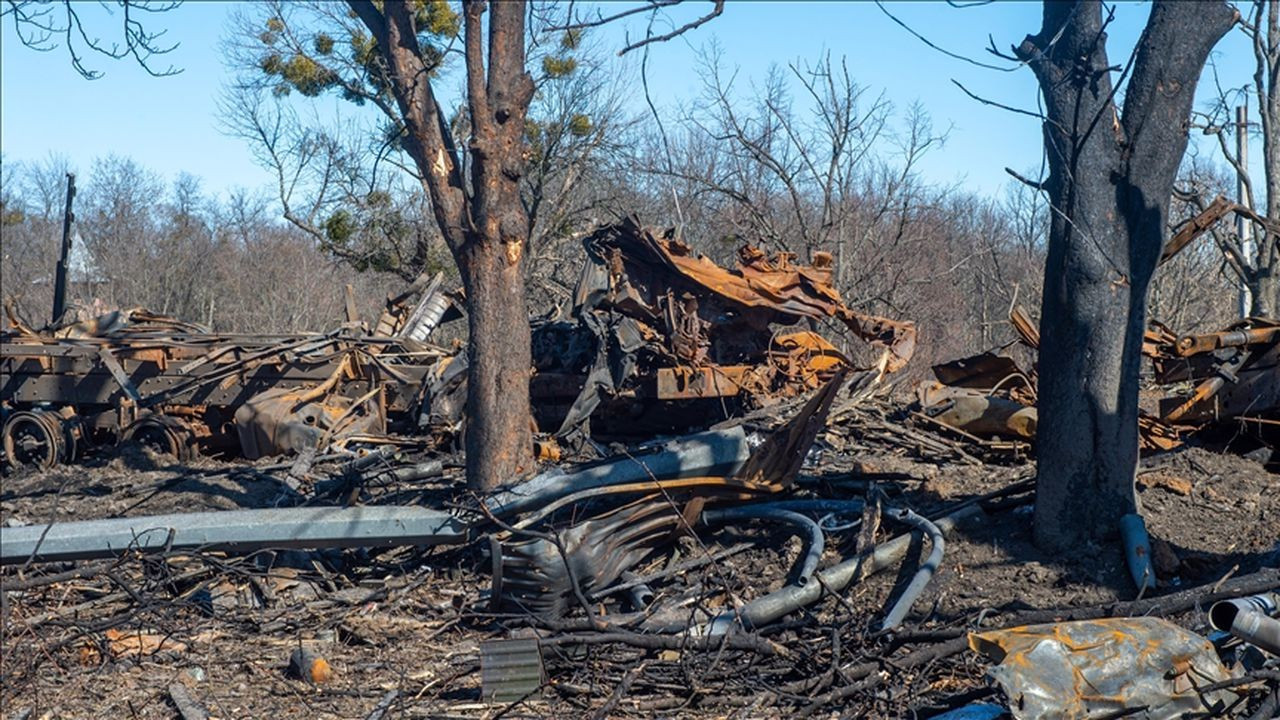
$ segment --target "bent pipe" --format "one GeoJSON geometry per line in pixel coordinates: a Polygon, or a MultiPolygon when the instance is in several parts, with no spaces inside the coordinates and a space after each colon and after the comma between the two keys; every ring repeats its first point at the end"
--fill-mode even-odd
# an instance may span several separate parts
{"type": "MultiPolygon", "coordinates": [[[[736,609],[722,613],[704,625],[692,630],[694,635],[721,635],[735,628],[751,629],[763,626],[821,598],[825,588],[836,593],[865,576],[894,565],[906,555],[912,539],[912,534],[905,534],[881,544],[870,553],[857,556],[816,573],[817,581],[803,586],[790,585],[751,601],[736,609]]],[[[944,535],[963,523],[986,515],[978,505],[969,505],[935,521],[935,525],[944,535]]],[[[667,632],[685,630],[685,627],[661,628],[667,632]]]]}
{"type": "Polygon", "coordinates": [[[703,513],[703,520],[709,524],[726,524],[745,519],[757,519],[772,520],[790,525],[807,532],[809,536],[807,551],[801,560],[796,582],[797,586],[805,586],[811,580],[823,553],[825,546],[824,534],[816,521],[802,514],[789,510],[776,507],[771,503],[738,507],[708,510],[703,513]]]}
{"type": "Polygon", "coordinates": [[[1150,541],[1144,519],[1139,514],[1126,514],[1120,518],[1120,529],[1128,567],[1131,575],[1140,593],[1156,588],[1156,579],[1151,557],[1150,541]]]}
{"type": "Polygon", "coordinates": [[[886,615],[880,627],[881,632],[893,630],[900,626],[907,613],[929,583],[932,577],[941,565],[944,556],[945,542],[941,529],[934,523],[906,508],[889,510],[890,517],[919,529],[929,535],[931,544],[930,554],[920,566],[907,587],[886,615]]]}
{"type": "Polygon", "coordinates": [[[1229,629],[1231,634],[1271,654],[1280,656],[1280,621],[1269,617],[1256,610],[1240,610],[1235,616],[1229,629]]]}
{"type": "Polygon", "coordinates": [[[740,425],[729,429],[703,432],[676,438],[656,447],[652,452],[619,458],[569,472],[554,470],[514,486],[496,491],[483,501],[493,515],[503,517],[540,507],[573,492],[652,479],[666,479],[703,476],[733,476],[751,455],[745,432],[740,425]]]}

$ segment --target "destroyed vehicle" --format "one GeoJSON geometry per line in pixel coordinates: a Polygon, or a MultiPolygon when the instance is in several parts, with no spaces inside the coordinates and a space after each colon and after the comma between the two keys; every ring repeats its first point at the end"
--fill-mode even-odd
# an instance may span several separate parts
{"type": "Polygon", "coordinates": [[[899,370],[913,355],[916,333],[914,324],[859,313],[846,306],[832,283],[832,257],[816,252],[812,265],[799,265],[792,253],[769,255],[748,245],[740,250],[737,266],[728,270],[694,251],[671,230],[656,232],[629,218],[600,228],[584,239],[587,259],[574,292],[573,322],[542,323],[534,328],[531,394],[539,425],[563,437],[585,429],[602,436],[630,436],[703,428],[741,411],[815,390],[842,368],[853,368],[854,361],[813,328],[819,321],[834,320],[881,351],[870,366],[882,374],[899,370]]]}
{"type": "Polygon", "coordinates": [[[443,351],[400,335],[414,327],[403,296],[388,299],[388,309],[371,334],[353,321],[327,333],[278,336],[226,334],[138,309],[117,311],[36,331],[9,314],[10,326],[0,332],[0,407],[4,461],[8,467],[30,466],[45,468],[75,460],[93,445],[133,441],[182,460],[199,453],[255,458],[316,448],[334,442],[380,441],[389,432],[421,434],[423,389],[432,387],[443,351]]]}

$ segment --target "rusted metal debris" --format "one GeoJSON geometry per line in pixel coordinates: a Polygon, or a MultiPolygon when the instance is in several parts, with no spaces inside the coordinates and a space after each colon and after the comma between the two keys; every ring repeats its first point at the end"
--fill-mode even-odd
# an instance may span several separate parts
{"type": "MultiPolygon", "coordinates": [[[[33,330],[9,310],[10,326],[1,333],[5,456],[10,464],[46,467],[73,460],[92,444],[137,441],[185,460],[198,452],[257,458],[408,435],[455,435],[464,425],[467,354],[426,343],[436,325],[460,315],[460,294],[444,292],[440,275],[423,277],[387,302],[387,309],[370,329],[359,323],[349,302],[347,323],[327,333],[284,336],[232,335],[135,308],[33,330]]],[[[915,325],[860,313],[846,306],[832,284],[832,256],[818,252],[807,266],[787,252],[771,256],[751,246],[741,248],[736,266],[728,270],[693,251],[671,231],[655,232],[630,219],[595,230],[584,242],[587,257],[575,293],[574,322],[535,322],[533,335],[535,366],[530,390],[539,427],[561,438],[590,430],[594,435],[635,438],[704,428],[741,412],[811,392],[856,362],[819,333],[798,324],[831,321],[879,351],[866,365],[877,378],[902,368],[915,350],[915,325]]],[[[560,448],[547,441],[538,446],[540,458],[556,457],[560,448]]]]}
{"type": "Polygon", "coordinates": [[[1260,429],[1270,426],[1273,435],[1280,417],[1280,321],[1270,318],[1247,318],[1217,333],[1177,336],[1159,324],[1148,336],[1154,335],[1148,353],[1152,359],[1156,383],[1164,387],[1177,388],[1189,382],[1195,385],[1191,392],[1174,392],[1160,402],[1160,416],[1167,422],[1182,426],[1194,427],[1233,418],[1245,423],[1256,423],[1260,429]]]}
{"type": "MultiPolygon", "coordinates": [[[[1155,412],[1139,411],[1140,445],[1145,450],[1169,450],[1179,445],[1190,434],[1229,424],[1233,431],[1242,428],[1259,440],[1274,447],[1280,442],[1280,322],[1269,318],[1247,318],[1217,333],[1179,335],[1157,321],[1152,323],[1144,338],[1143,352],[1152,362],[1154,386],[1166,392],[1155,412]]],[[[919,384],[916,396],[924,417],[978,438],[1033,442],[1036,434],[1036,369],[1023,367],[1008,352],[1012,344],[993,351],[934,366],[936,381],[919,384]]],[[[1024,347],[1038,351],[1038,336],[1024,311],[1016,308],[1010,317],[1024,347]]]]}
{"type": "Polygon", "coordinates": [[[0,389],[3,393],[3,445],[9,464],[48,467],[76,459],[88,446],[133,440],[185,460],[197,452],[254,458],[363,441],[378,442],[391,433],[422,435],[431,431],[429,391],[436,386],[451,352],[417,341],[442,315],[438,275],[415,308],[406,303],[411,294],[388,299],[388,308],[371,332],[352,322],[326,333],[273,336],[224,334],[140,309],[124,310],[36,331],[10,316],[10,327],[0,331],[0,389]]]}
{"type": "MultiPolygon", "coordinates": [[[[525,501],[520,506],[499,499],[486,514],[502,528],[491,540],[494,604],[556,618],[620,579],[628,570],[679,535],[693,534],[703,518],[717,517],[711,510],[727,506],[765,509],[789,490],[811,445],[824,426],[837,392],[841,389],[849,371],[841,370],[789,421],[760,444],[736,472],[726,475],[681,478],[665,472],[636,482],[626,468],[587,487],[578,482],[569,487],[535,481],[527,492],[517,487],[497,497],[513,495],[525,501]]],[[[812,574],[816,559],[798,572],[800,579],[812,574]]],[[[773,509],[789,510],[784,502],[773,509]]]]}
{"type": "Polygon", "coordinates": [[[811,265],[800,265],[789,252],[772,256],[746,245],[730,270],[695,252],[671,230],[657,232],[629,219],[600,228],[584,239],[587,260],[574,293],[573,322],[544,323],[534,328],[535,373],[530,387],[541,425],[564,437],[584,427],[594,413],[597,432],[622,434],[692,429],[718,408],[759,406],[812,391],[843,369],[857,366],[828,339],[810,329],[783,328],[805,321],[833,320],[881,351],[870,367],[883,374],[901,369],[915,351],[915,325],[860,313],[846,306],[832,284],[832,257],[817,252],[811,265]],[[691,414],[694,420],[679,427],[679,421],[691,414]]]}

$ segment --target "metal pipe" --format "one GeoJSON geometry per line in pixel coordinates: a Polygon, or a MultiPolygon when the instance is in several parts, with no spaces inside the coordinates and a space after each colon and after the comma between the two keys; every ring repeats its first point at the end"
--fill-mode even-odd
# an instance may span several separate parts
{"type": "Polygon", "coordinates": [[[886,615],[880,627],[881,631],[894,630],[900,626],[907,613],[926,587],[934,574],[941,565],[944,556],[945,542],[942,532],[936,524],[908,509],[892,509],[888,511],[889,516],[902,522],[916,527],[929,535],[931,543],[931,553],[920,566],[909,584],[886,615]]]}
{"type": "Polygon", "coordinates": [[[824,534],[816,521],[802,514],[789,510],[776,507],[771,503],[709,510],[703,513],[703,520],[709,524],[731,523],[738,520],[749,519],[759,519],[772,520],[791,525],[808,533],[809,537],[806,553],[800,561],[796,584],[800,586],[806,585],[812,578],[825,548],[824,534]]]}
{"type": "Polygon", "coordinates": [[[539,507],[571,493],[584,490],[651,479],[663,479],[705,476],[731,476],[742,467],[750,453],[744,430],[740,426],[724,430],[708,431],[672,439],[648,452],[615,459],[569,472],[557,468],[525,482],[493,493],[484,501],[488,510],[496,516],[507,516],[539,507]]]}
{"type": "Polygon", "coordinates": [[[638,611],[646,609],[654,600],[655,594],[648,584],[641,581],[637,582],[638,576],[632,572],[628,571],[621,573],[620,578],[623,582],[635,582],[633,586],[628,589],[628,596],[634,609],[638,611]]]}
{"type": "Polygon", "coordinates": [[[1236,617],[1240,612],[1249,611],[1259,612],[1272,617],[1276,616],[1280,605],[1280,594],[1274,593],[1265,593],[1256,595],[1220,601],[1211,605],[1208,615],[1210,626],[1217,630],[1229,632],[1236,617]]]}
{"type": "Polygon", "coordinates": [[[0,564],[22,563],[31,558],[40,562],[114,557],[125,551],[163,551],[173,549],[219,549],[240,552],[266,548],[315,548],[458,544],[468,541],[468,523],[448,513],[415,506],[357,506],[353,507],[306,507],[226,511],[109,519],[0,528],[0,564]]]}
{"type": "Polygon", "coordinates": [[[1156,579],[1151,559],[1150,542],[1144,519],[1139,514],[1126,514],[1120,518],[1120,530],[1129,570],[1140,593],[1156,588],[1156,579]]]}
{"type": "MultiPolygon", "coordinates": [[[[881,544],[870,553],[850,558],[836,565],[820,571],[816,574],[819,581],[802,586],[790,585],[751,601],[736,609],[721,614],[692,632],[701,635],[719,635],[738,627],[750,629],[768,624],[799,608],[821,599],[825,588],[837,592],[862,578],[899,562],[908,551],[913,535],[905,534],[881,544]]],[[[969,505],[933,522],[944,535],[962,523],[986,515],[978,505],[969,505]]],[[[682,628],[664,628],[671,631],[682,628]]]]}
{"type": "Polygon", "coordinates": [[[1240,610],[1235,616],[1229,629],[1231,634],[1271,654],[1280,656],[1280,622],[1256,610],[1240,610]]]}

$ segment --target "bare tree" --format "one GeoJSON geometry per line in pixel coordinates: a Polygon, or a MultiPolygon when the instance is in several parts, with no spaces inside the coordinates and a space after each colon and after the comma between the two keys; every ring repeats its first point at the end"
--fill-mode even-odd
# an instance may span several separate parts
{"type": "Polygon", "coordinates": [[[4,0],[4,9],[0,11],[0,21],[11,23],[20,42],[31,49],[46,52],[55,49],[60,42],[64,45],[74,68],[86,79],[100,78],[102,73],[87,66],[83,60],[86,52],[114,59],[133,58],[149,75],[160,76],[177,74],[180,70],[171,66],[160,68],[154,65],[157,57],[172,52],[178,45],[165,43],[165,30],[152,30],[146,25],[151,16],[172,10],[181,5],[181,0],[154,2],[146,0],[118,0],[93,4],[64,0],[52,2],[48,0],[4,0]],[[119,39],[105,40],[99,36],[96,26],[119,23],[119,39]],[[82,17],[82,13],[96,11],[109,17],[103,19],[82,17]]]}
{"type": "Polygon", "coordinates": [[[1132,57],[1119,69],[1107,59],[1106,33],[1111,17],[1097,0],[1044,3],[1042,28],[1014,50],[1032,68],[1039,82],[1045,105],[1044,132],[1050,173],[1044,184],[1052,211],[1041,320],[1036,541],[1044,547],[1061,551],[1092,538],[1114,534],[1121,516],[1136,510],[1137,412],[1139,361],[1146,316],[1148,286],[1161,252],[1174,180],[1188,141],[1188,124],[1195,88],[1210,51],[1238,17],[1224,2],[1155,2],[1132,57]],[[1122,108],[1114,96],[1128,75],[1122,108]]]}
{"type": "MultiPolygon", "coordinates": [[[[1274,316],[1280,309],[1280,155],[1280,3],[1275,0],[1252,0],[1244,5],[1247,14],[1238,24],[1239,31],[1248,38],[1255,60],[1253,76],[1242,91],[1225,90],[1219,85],[1217,98],[1209,110],[1196,118],[1206,134],[1215,135],[1222,155],[1245,190],[1244,205],[1270,219],[1269,223],[1245,219],[1251,225],[1252,247],[1242,241],[1240,234],[1217,231],[1214,237],[1222,251],[1228,256],[1228,264],[1243,285],[1248,288],[1251,298],[1250,314],[1254,316],[1274,316]],[[1242,131],[1251,134],[1254,128],[1262,140],[1264,186],[1259,193],[1244,161],[1233,146],[1232,140],[1242,131]],[[1245,108],[1251,95],[1255,101],[1258,117],[1257,124],[1245,129],[1237,127],[1234,111],[1238,102],[1245,108]]],[[[1213,197],[1200,196],[1202,205],[1213,197]]]]}

